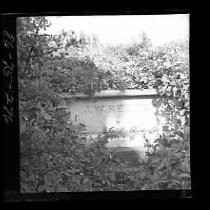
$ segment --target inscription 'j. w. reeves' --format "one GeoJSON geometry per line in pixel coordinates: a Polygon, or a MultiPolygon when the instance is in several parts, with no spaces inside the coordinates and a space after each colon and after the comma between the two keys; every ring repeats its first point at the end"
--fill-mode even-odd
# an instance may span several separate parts
{"type": "Polygon", "coordinates": [[[111,112],[123,112],[124,105],[119,104],[117,105],[94,105],[92,106],[88,105],[87,107],[87,111],[91,113],[95,112],[99,113],[106,112],[106,113],[111,112]]]}

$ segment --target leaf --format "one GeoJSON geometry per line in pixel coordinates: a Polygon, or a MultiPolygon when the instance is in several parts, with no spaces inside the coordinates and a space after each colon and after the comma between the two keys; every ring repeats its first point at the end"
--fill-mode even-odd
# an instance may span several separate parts
{"type": "Polygon", "coordinates": [[[165,167],[165,163],[163,161],[160,165],[160,167],[159,165],[156,169],[156,171],[160,171],[164,169],[165,167]]]}
{"type": "Polygon", "coordinates": [[[146,171],[142,171],[139,176],[140,176],[141,179],[147,178],[147,174],[148,175],[146,171]]]}
{"type": "Polygon", "coordinates": [[[186,121],[185,120],[185,116],[181,116],[183,117],[180,117],[181,125],[183,125],[184,126],[186,121]]]}
{"type": "Polygon", "coordinates": [[[65,186],[63,186],[59,184],[56,191],[59,192],[69,192],[69,189],[65,186]]]}
{"type": "Polygon", "coordinates": [[[115,181],[116,179],[115,174],[111,173],[113,174],[110,174],[110,177],[112,181],[115,181]]]}
{"type": "Polygon", "coordinates": [[[40,185],[38,189],[40,192],[46,191],[46,186],[44,185],[40,185]]]}
{"type": "Polygon", "coordinates": [[[185,114],[185,110],[184,109],[179,111],[180,115],[184,116],[183,115],[185,114]]]}
{"type": "Polygon", "coordinates": [[[182,163],[181,168],[184,172],[186,172],[190,173],[190,165],[189,158],[185,158],[184,162],[182,163]]]}
{"type": "Polygon", "coordinates": [[[90,182],[89,178],[84,178],[83,183],[84,184],[88,184],[90,182]]]}
{"type": "Polygon", "coordinates": [[[184,133],[185,135],[189,135],[190,133],[190,127],[185,125],[184,128],[184,133]]]}
{"type": "Polygon", "coordinates": [[[182,173],[182,174],[178,176],[181,178],[191,178],[190,174],[186,173],[182,173]]]}
{"type": "Polygon", "coordinates": [[[172,183],[171,182],[168,186],[169,190],[171,188],[175,188],[180,186],[181,184],[179,181],[173,180],[172,183]]]}

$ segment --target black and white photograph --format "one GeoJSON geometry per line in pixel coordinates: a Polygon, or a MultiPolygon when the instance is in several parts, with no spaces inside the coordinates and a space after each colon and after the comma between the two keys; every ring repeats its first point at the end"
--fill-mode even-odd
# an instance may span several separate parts
{"type": "Polygon", "coordinates": [[[18,78],[18,94],[20,134],[20,193],[39,193],[123,191],[180,190],[191,190],[190,137],[190,69],[189,62],[190,14],[126,15],[36,16],[23,16],[16,19],[17,56],[18,78]]]}

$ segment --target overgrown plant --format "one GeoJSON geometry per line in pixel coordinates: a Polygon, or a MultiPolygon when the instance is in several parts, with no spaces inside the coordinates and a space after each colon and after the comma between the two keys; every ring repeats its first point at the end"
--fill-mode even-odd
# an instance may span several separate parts
{"type": "Polygon", "coordinates": [[[102,53],[95,54],[92,59],[85,50],[85,42],[78,40],[71,34],[63,32],[58,36],[49,36],[42,31],[49,25],[45,17],[18,18],[17,26],[18,52],[18,64],[21,134],[20,140],[21,152],[21,163],[20,167],[22,192],[60,192],[77,191],[130,190],[161,189],[179,189],[190,188],[190,144],[189,127],[190,123],[189,112],[189,62],[187,46],[174,43],[157,49],[150,48],[149,42],[127,47],[122,46],[107,49],[102,53]],[[115,132],[99,136],[97,141],[87,145],[86,140],[79,132],[84,128],[67,122],[71,113],[67,113],[66,105],[61,95],[65,93],[72,93],[81,92],[91,95],[102,89],[146,89],[155,88],[161,97],[153,101],[157,109],[157,114],[163,127],[163,135],[156,140],[155,144],[147,145],[153,149],[148,152],[146,160],[131,168],[128,163],[120,161],[115,152],[110,150],[105,146],[110,135],[122,135],[115,132]]]}

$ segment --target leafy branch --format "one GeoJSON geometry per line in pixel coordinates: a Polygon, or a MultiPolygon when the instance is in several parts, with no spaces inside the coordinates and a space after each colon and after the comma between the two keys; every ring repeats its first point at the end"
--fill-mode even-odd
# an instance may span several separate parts
{"type": "MultiPolygon", "coordinates": [[[[36,44],[34,41],[34,44],[31,46],[26,60],[24,68],[24,72],[25,72],[27,67],[30,60],[32,51],[33,51],[36,44]]],[[[41,25],[43,21],[43,19],[41,19],[36,29],[36,31],[34,35],[34,39],[35,41],[38,36],[38,33],[40,29],[41,25]]],[[[34,21],[35,23],[35,18],[34,21]]]]}

